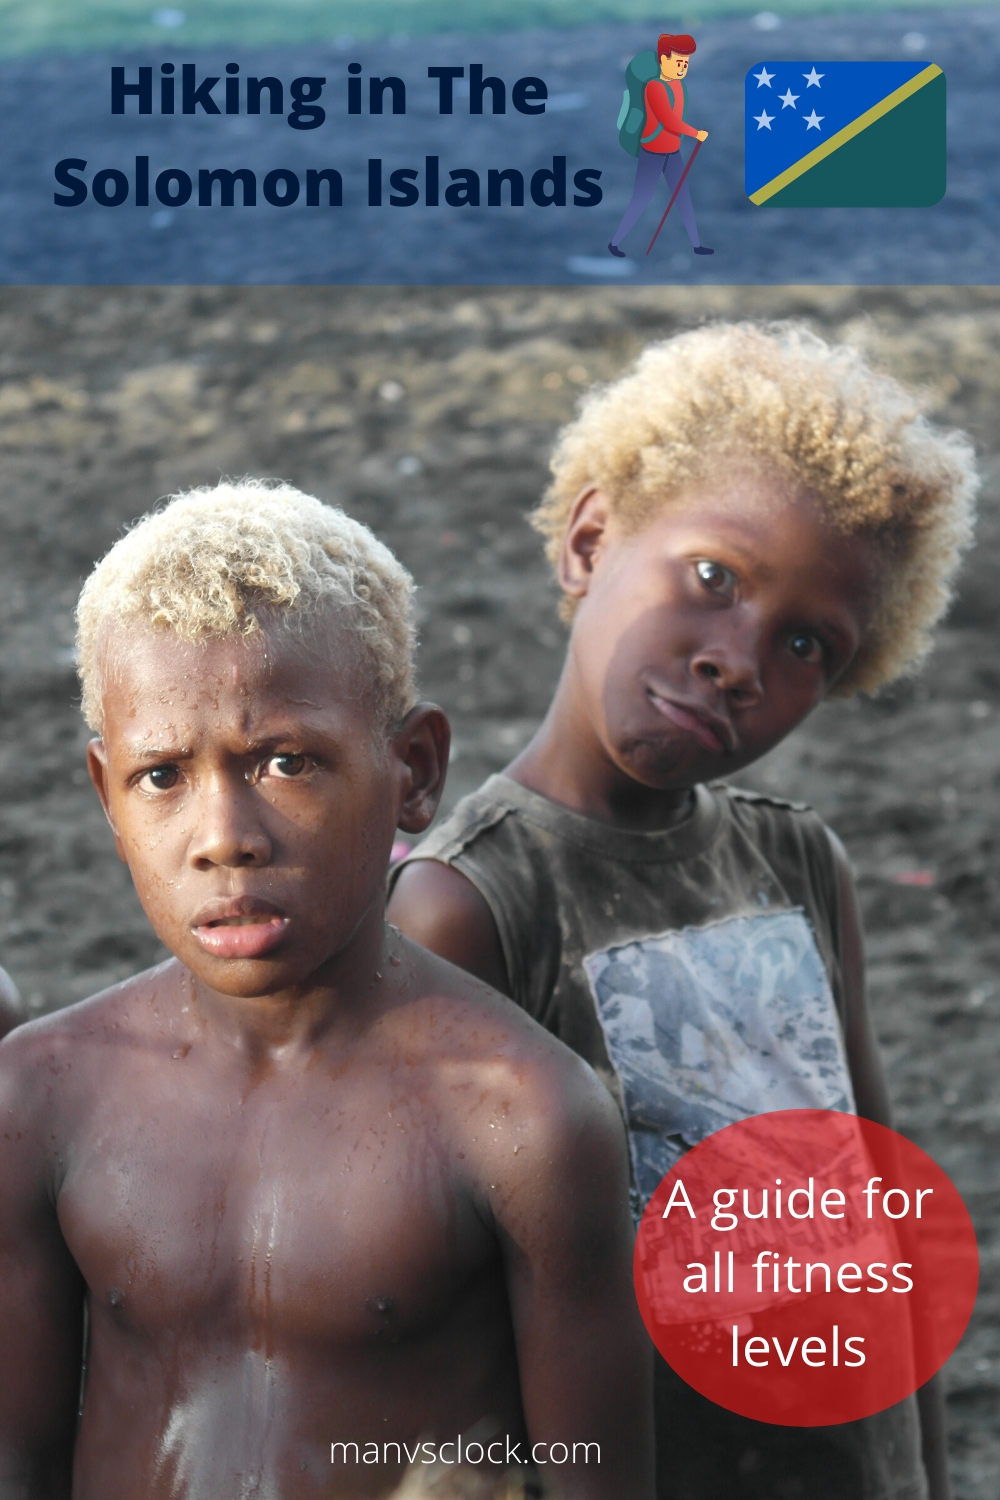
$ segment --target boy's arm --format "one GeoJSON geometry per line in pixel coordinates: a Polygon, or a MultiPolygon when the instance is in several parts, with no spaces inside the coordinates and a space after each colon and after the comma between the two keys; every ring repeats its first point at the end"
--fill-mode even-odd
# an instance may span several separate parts
{"type": "Polygon", "coordinates": [[[0,1047],[0,1388],[0,1500],[70,1500],[73,1449],[81,1378],[84,1289],[82,1279],[59,1230],[45,1149],[45,1135],[28,1100],[36,1060],[20,1045],[21,1032],[0,1047]]]}
{"type": "MultiPolygon", "coordinates": [[[[858,1114],[884,1125],[893,1127],[888,1087],[868,1009],[862,924],[851,867],[845,850],[837,836],[827,829],[834,855],[840,890],[841,922],[841,954],[845,1001],[845,1042],[858,1114]]],[[[922,1456],[928,1480],[930,1500],[953,1500],[947,1464],[947,1431],[942,1374],[938,1373],[917,1392],[922,1438],[922,1456]]]]}
{"type": "Polygon", "coordinates": [[[387,919],[405,935],[427,949],[481,979],[493,989],[509,997],[511,989],[499,936],[491,911],[483,896],[461,872],[437,859],[415,859],[400,871],[387,907],[387,919]]]}
{"type": "Polygon", "coordinates": [[[628,1204],[628,1168],[624,1133],[616,1105],[588,1068],[576,1058],[557,1057],[528,1085],[529,1105],[517,1120],[520,1149],[514,1156],[506,1128],[496,1141],[497,1161],[490,1164],[492,1212],[503,1245],[530,1453],[549,1492],[565,1500],[652,1500],[654,1489],[652,1402],[652,1348],[639,1317],[632,1281],[633,1233],[628,1204]]]}
{"type": "Polygon", "coordinates": [[[862,925],[853,876],[846,851],[837,836],[827,829],[834,856],[839,885],[841,917],[841,959],[845,1008],[845,1044],[858,1115],[892,1128],[892,1115],[888,1087],[868,1007],[862,925]]]}

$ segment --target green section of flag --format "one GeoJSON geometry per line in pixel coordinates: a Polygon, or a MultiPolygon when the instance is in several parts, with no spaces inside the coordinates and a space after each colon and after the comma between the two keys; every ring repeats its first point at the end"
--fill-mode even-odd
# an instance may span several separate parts
{"type": "Polygon", "coordinates": [[[906,207],[929,206],[941,201],[946,189],[946,79],[942,73],[766,200],[766,206],[827,207],[906,207]]]}

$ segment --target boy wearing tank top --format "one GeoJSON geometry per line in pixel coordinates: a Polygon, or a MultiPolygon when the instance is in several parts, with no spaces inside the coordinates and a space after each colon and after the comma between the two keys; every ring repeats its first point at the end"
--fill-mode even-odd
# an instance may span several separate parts
{"type": "MultiPolygon", "coordinates": [[[[839,841],[806,806],[741,791],[722,782],[772,749],[825,698],[873,690],[913,667],[927,651],[969,533],[976,472],[964,437],[932,429],[912,395],[847,348],[830,347],[801,326],[706,326],[647,349],[632,373],[590,395],[555,447],[552,485],[534,518],[558,577],[572,634],[550,712],[524,752],[471,796],[394,872],[388,916],[403,932],[503,991],[590,1062],[617,1100],[628,1129],[637,1213],[682,1153],[720,1127],[759,1112],[799,1107],[844,1110],[891,1124],[887,1090],[866,1005],[861,925],[849,866],[839,841]]],[[[860,1421],[822,1428],[777,1427],[731,1414],[694,1391],[657,1360],[658,1494],[661,1499],[949,1500],[942,1398],[935,1380],[908,1401],[860,1421]]]]}

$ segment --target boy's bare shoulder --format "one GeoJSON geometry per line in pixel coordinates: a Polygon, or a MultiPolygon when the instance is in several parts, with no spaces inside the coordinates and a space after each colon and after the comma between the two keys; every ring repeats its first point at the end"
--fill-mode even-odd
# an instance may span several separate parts
{"type": "Polygon", "coordinates": [[[589,1065],[510,1000],[463,970],[403,938],[407,961],[412,965],[412,998],[404,1021],[414,1053],[434,1069],[458,1082],[463,1079],[502,1099],[510,1109],[517,1100],[521,1106],[567,1123],[583,1116],[602,1121],[616,1134],[622,1132],[618,1108],[589,1065]]]}
{"type": "Polygon", "coordinates": [[[402,962],[413,962],[414,1001],[397,1013],[413,1039],[411,1057],[424,1080],[415,1091],[435,1101],[434,1112],[462,1163],[462,1174],[483,1214],[519,1247],[558,1244],[560,1264],[571,1274],[594,1247],[629,1233],[627,1144],[620,1113],[608,1090],[584,1061],[502,995],[436,956],[407,942],[402,962]]]}
{"type": "Polygon", "coordinates": [[[429,1054],[472,1061],[484,1060],[499,1054],[515,1056],[527,1063],[556,1066],[573,1065],[580,1059],[510,1000],[470,973],[402,936],[403,960],[408,969],[404,989],[415,1041],[423,1035],[429,1054]]]}
{"type": "Polygon", "coordinates": [[[41,1102],[73,1075],[79,1077],[93,1071],[96,1057],[109,1051],[108,1043],[118,1047],[132,1045],[150,1025],[158,997],[166,1001],[176,987],[180,965],[173,959],[61,1010],[21,1024],[0,1041],[0,1107],[10,1107],[15,1098],[25,1104],[34,1096],[41,1102]]]}

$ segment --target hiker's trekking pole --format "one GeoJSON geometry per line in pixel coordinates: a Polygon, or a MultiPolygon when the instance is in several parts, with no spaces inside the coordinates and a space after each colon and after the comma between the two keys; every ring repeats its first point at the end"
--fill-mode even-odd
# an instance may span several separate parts
{"type": "Polygon", "coordinates": [[[685,166],[679,181],[673,193],[647,250],[646,255],[650,253],[669,213],[681,189],[701,146],[702,142],[698,139],[685,166]]]}

